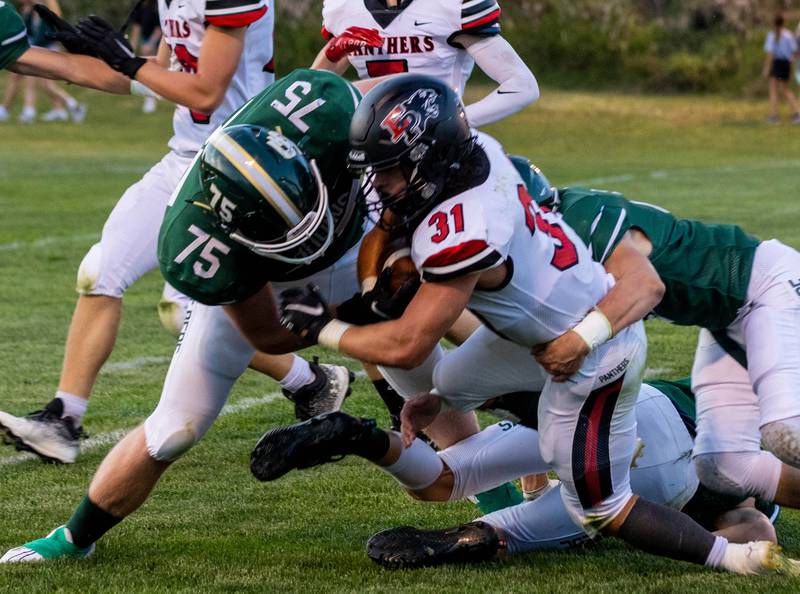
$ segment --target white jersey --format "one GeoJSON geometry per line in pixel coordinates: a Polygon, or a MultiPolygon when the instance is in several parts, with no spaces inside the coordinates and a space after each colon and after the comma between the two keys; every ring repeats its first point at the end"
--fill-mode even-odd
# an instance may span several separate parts
{"type": "Polygon", "coordinates": [[[496,0],[413,0],[402,9],[388,9],[384,0],[325,0],[323,6],[323,35],[328,37],[341,35],[347,28],[355,26],[379,30],[384,40],[382,48],[365,48],[347,57],[362,79],[407,72],[429,75],[444,81],[461,95],[474,65],[473,58],[452,39],[461,33],[482,36],[498,35],[500,10],[496,0]]]}
{"type": "Polygon", "coordinates": [[[211,114],[200,113],[177,105],[173,117],[174,134],[167,145],[178,154],[189,155],[198,151],[210,133],[229,117],[232,113],[252,97],[274,81],[273,48],[274,0],[159,0],[159,13],[163,39],[171,48],[169,69],[173,71],[196,72],[198,60],[207,25],[226,27],[247,27],[242,56],[221,105],[211,114]]]}
{"type": "Polygon", "coordinates": [[[477,133],[478,141],[488,156],[490,167],[487,179],[482,183],[441,203],[428,214],[414,232],[412,240],[412,257],[425,282],[439,282],[506,264],[510,274],[500,288],[493,290],[475,290],[468,306],[497,334],[519,344],[531,346],[548,342],[574,327],[598,302],[613,284],[613,277],[592,259],[590,251],[559,214],[543,210],[529,197],[521,178],[498,142],[486,134],[477,133]]]}

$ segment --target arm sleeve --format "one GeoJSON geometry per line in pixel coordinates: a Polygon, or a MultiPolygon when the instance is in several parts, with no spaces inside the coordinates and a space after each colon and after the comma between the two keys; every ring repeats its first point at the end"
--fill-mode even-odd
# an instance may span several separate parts
{"type": "Polygon", "coordinates": [[[471,126],[478,127],[497,121],[518,111],[538,99],[540,95],[538,83],[534,75],[509,43],[500,36],[486,38],[469,45],[467,51],[473,58],[478,66],[491,78],[500,85],[489,94],[475,103],[466,106],[466,114],[471,126]]]}
{"type": "Polygon", "coordinates": [[[206,0],[205,15],[207,22],[211,25],[222,27],[239,28],[248,26],[262,17],[268,11],[268,0],[206,0]]]}

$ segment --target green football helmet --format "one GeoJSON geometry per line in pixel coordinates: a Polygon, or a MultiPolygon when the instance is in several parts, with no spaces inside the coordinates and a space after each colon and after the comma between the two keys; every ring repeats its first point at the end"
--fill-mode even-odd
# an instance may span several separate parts
{"type": "Polygon", "coordinates": [[[537,204],[552,208],[558,205],[558,190],[551,185],[549,181],[539,168],[534,165],[525,157],[513,155],[509,157],[511,161],[521,176],[528,192],[537,204]]]}
{"type": "Polygon", "coordinates": [[[300,149],[280,132],[253,125],[236,125],[219,129],[209,137],[200,154],[200,172],[204,203],[213,214],[218,225],[234,240],[260,256],[298,265],[308,264],[322,255],[332,242],[334,227],[327,191],[314,160],[308,160],[300,149]]]}

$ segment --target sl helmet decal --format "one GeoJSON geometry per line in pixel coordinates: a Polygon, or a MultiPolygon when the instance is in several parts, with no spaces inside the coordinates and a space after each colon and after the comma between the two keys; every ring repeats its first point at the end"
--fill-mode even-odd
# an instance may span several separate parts
{"type": "Polygon", "coordinates": [[[381,128],[389,132],[391,143],[396,144],[402,141],[409,146],[413,145],[425,131],[429,120],[439,115],[439,106],[435,103],[438,96],[437,90],[423,88],[416,91],[408,98],[394,107],[386,116],[380,124],[381,128]]]}

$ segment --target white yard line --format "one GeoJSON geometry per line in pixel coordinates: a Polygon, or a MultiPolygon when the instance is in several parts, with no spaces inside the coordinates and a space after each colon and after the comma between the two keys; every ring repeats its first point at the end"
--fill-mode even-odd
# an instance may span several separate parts
{"type": "Polygon", "coordinates": [[[102,373],[115,373],[115,372],[131,370],[153,365],[159,365],[169,363],[172,357],[162,356],[145,356],[128,360],[106,364],[102,369],[102,373]]]}
{"type": "Polygon", "coordinates": [[[645,379],[651,379],[657,377],[671,374],[673,372],[672,368],[649,368],[649,367],[645,369],[644,375],[645,379]]]}
{"type": "Polygon", "coordinates": [[[0,252],[7,251],[14,251],[22,249],[32,249],[47,247],[64,243],[80,242],[99,239],[99,234],[95,232],[90,234],[84,234],[65,236],[51,236],[42,238],[35,240],[21,241],[17,241],[6,243],[0,243],[0,252]]]}
{"type": "MultiPolygon", "coordinates": [[[[268,393],[261,397],[245,398],[234,403],[224,406],[219,417],[241,413],[255,407],[273,402],[284,398],[281,392],[276,391],[268,393]]],[[[117,442],[134,427],[119,429],[97,435],[82,442],[81,451],[85,453],[117,442]]],[[[23,453],[12,456],[0,457],[0,467],[15,465],[38,459],[33,453],[23,453]]]]}

